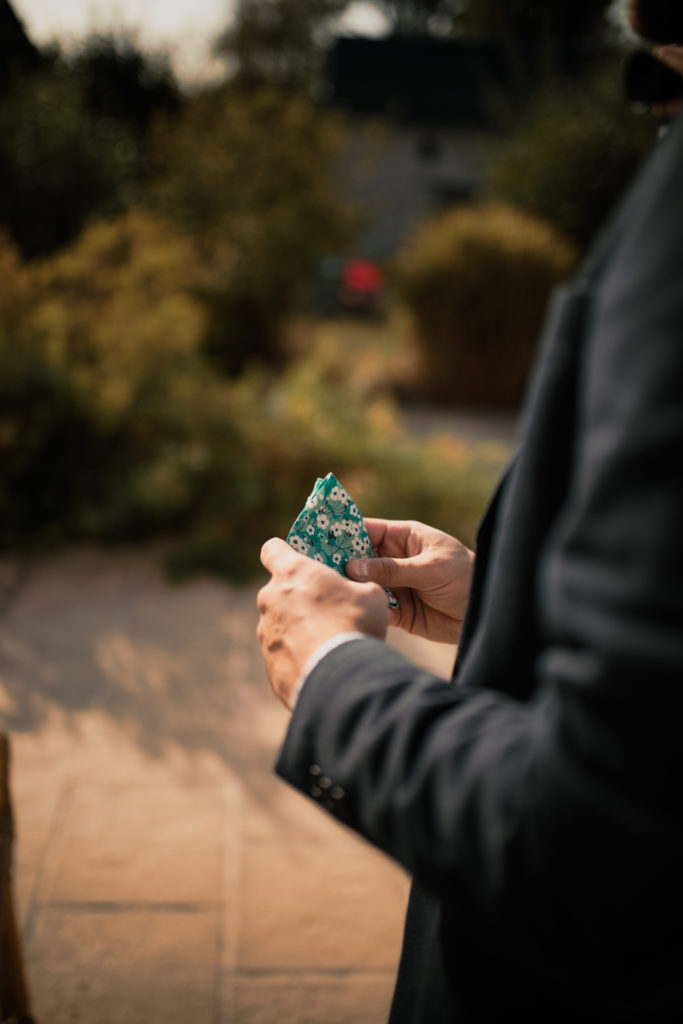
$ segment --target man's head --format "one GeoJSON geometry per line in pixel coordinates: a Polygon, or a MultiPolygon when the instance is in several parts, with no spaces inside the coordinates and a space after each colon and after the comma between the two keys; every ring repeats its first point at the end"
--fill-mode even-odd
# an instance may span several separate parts
{"type": "Polygon", "coordinates": [[[650,42],[662,44],[672,44],[683,43],[683,0],[625,0],[626,11],[629,21],[635,32],[650,42]]]}

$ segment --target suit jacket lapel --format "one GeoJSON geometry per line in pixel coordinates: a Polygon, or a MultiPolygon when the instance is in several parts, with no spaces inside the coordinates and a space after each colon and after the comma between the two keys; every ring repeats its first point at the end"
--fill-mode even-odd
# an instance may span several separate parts
{"type": "Polygon", "coordinates": [[[591,308],[592,290],[581,283],[558,290],[550,307],[535,372],[529,389],[519,451],[509,467],[487,511],[478,534],[477,557],[471,595],[455,668],[459,682],[477,685],[479,664],[484,666],[488,686],[493,678],[500,681],[500,688],[520,697],[529,697],[528,659],[537,639],[534,627],[535,565],[571,478],[572,447],[577,410],[577,389],[584,327],[591,308]],[[497,671],[492,671],[492,661],[498,662],[497,671]],[[526,611],[520,616],[520,604],[526,611]]]}

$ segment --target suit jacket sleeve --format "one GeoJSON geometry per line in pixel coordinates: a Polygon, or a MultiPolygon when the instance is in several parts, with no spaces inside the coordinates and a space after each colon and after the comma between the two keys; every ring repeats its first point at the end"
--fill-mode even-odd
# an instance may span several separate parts
{"type": "Polygon", "coordinates": [[[359,641],[330,653],[315,670],[302,693],[277,764],[277,772],[398,861],[438,897],[446,911],[455,896],[466,900],[483,927],[517,941],[532,936],[535,949],[547,942],[584,943],[594,953],[627,935],[676,934],[681,908],[681,729],[683,706],[683,318],[683,126],[679,122],[656,157],[613,258],[595,290],[582,359],[578,424],[568,494],[536,567],[536,607],[510,610],[515,615],[535,614],[541,641],[529,666],[531,699],[523,701],[505,696],[496,678],[486,687],[469,685],[467,656],[456,687],[425,673],[374,639],[359,641]]]}

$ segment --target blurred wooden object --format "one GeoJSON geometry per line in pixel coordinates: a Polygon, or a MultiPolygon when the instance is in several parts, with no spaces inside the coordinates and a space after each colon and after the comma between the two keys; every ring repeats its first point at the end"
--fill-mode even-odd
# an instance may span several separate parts
{"type": "Polygon", "coordinates": [[[8,737],[0,732],[0,1020],[14,1022],[18,1024],[32,1024],[30,1003],[16,918],[12,885],[12,871],[13,819],[9,780],[10,751],[8,737]]]}

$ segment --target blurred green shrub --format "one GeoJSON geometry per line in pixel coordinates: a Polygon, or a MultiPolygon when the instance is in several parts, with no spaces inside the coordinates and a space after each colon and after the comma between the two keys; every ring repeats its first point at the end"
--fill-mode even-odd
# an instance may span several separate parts
{"type": "Polygon", "coordinates": [[[629,181],[654,137],[655,128],[651,119],[640,117],[630,110],[624,98],[619,67],[611,63],[600,74],[579,82],[558,82],[538,91],[534,100],[525,106],[523,119],[514,123],[506,141],[501,145],[490,166],[488,191],[491,197],[514,205],[554,226],[583,250],[588,246],[629,181]]]}
{"type": "Polygon", "coordinates": [[[422,376],[428,399],[480,406],[516,406],[522,395],[551,289],[569,274],[576,258],[573,250],[549,225],[501,203],[456,208],[425,224],[397,258],[397,282],[400,296],[413,314],[422,361],[422,376]]]}
{"type": "Polygon", "coordinates": [[[285,534],[317,477],[331,470],[339,474],[367,513],[427,518],[472,540],[476,522],[505,452],[494,450],[471,451],[454,441],[412,442],[401,435],[391,405],[378,393],[376,377],[345,379],[335,361],[310,354],[278,377],[260,369],[233,381],[215,376],[203,354],[203,310],[195,295],[205,272],[192,239],[161,219],[136,209],[118,220],[93,224],[74,245],[46,261],[23,264],[12,244],[0,240],[0,271],[7,286],[0,292],[0,551],[37,548],[86,539],[111,542],[165,536],[171,541],[168,567],[176,578],[207,570],[240,579],[257,569],[260,544],[271,534],[285,534]]]}
{"type": "Polygon", "coordinates": [[[93,398],[103,421],[114,424],[130,417],[133,412],[157,404],[170,405],[187,376],[195,373],[205,330],[205,313],[197,294],[206,275],[192,239],[159,218],[137,208],[116,219],[94,223],[84,231],[74,245],[30,270],[36,298],[25,322],[32,335],[38,337],[49,363],[68,373],[93,398]]]}
{"type": "Polygon", "coordinates": [[[178,416],[186,393],[193,396],[208,375],[198,355],[203,329],[202,310],[190,293],[194,256],[191,243],[144,213],[134,212],[119,220],[92,225],[73,246],[45,262],[22,265],[14,249],[6,242],[0,246],[0,267],[7,285],[0,302],[0,543],[4,548],[69,538],[137,536],[174,524],[186,517],[191,494],[168,452],[186,445],[187,426],[178,416]],[[155,489],[156,478],[163,481],[164,489],[155,489]]]}
{"type": "Polygon", "coordinates": [[[380,397],[370,398],[323,375],[313,359],[297,365],[278,378],[260,372],[250,373],[231,386],[233,423],[239,434],[240,455],[226,446],[211,446],[212,458],[205,468],[202,509],[168,561],[172,575],[182,577],[199,570],[222,571],[233,577],[243,577],[257,569],[261,543],[271,535],[285,536],[318,477],[332,471],[341,479],[366,515],[421,519],[457,534],[467,543],[474,544],[477,524],[508,451],[497,445],[467,446],[450,437],[418,441],[403,435],[390,402],[380,397]]]}
{"type": "Polygon", "coordinates": [[[282,327],[288,315],[309,292],[316,264],[324,254],[340,249],[349,235],[352,220],[341,202],[331,169],[341,138],[339,124],[328,115],[321,114],[307,98],[271,89],[244,91],[232,86],[200,94],[188,102],[181,116],[159,123],[150,152],[148,202],[193,234],[212,274],[203,294],[209,313],[205,350],[222,369],[234,375],[251,362],[273,362],[279,359],[282,327]]]}

